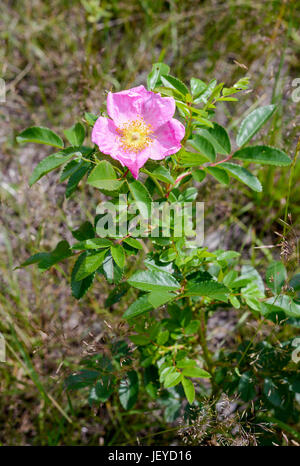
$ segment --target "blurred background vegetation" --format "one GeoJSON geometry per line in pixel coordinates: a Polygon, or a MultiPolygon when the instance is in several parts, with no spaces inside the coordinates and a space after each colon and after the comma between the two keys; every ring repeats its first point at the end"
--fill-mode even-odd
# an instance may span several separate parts
{"type": "MultiPolygon", "coordinates": [[[[257,106],[275,103],[279,106],[275,116],[256,140],[265,144],[276,145],[293,157],[299,134],[299,103],[292,100],[293,80],[300,77],[300,54],[299,11],[297,1],[189,0],[48,0],[3,0],[1,6],[0,39],[0,77],[6,81],[6,102],[0,104],[0,142],[0,329],[7,342],[7,362],[0,365],[0,444],[66,445],[79,444],[97,445],[136,442],[136,438],[148,438],[143,443],[156,444],[179,443],[177,429],[164,421],[160,409],[149,404],[148,411],[139,406],[130,415],[109,405],[92,411],[78,392],[70,398],[65,391],[63,381],[82,356],[105,348],[104,337],[115,338],[124,333],[118,313],[104,305],[109,286],[101,280],[79,304],[70,295],[66,270],[61,265],[44,275],[35,268],[14,270],[28,256],[38,251],[52,249],[61,238],[70,239],[70,232],[84,220],[92,218],[98,200],[86,186],[66,201],[62,185],[57,184],[59,174],[52,174],[29,190],[28,179],[34,166],[51,151],[37,146],[17,147],[15,135],[29,125],[45,125],[59,132],[82,118],[84,111],[96,113],[105,108],[106,92],[144,84],[153,62],[164,61],[170,65],[172,74],[187,82],[193,76],[206,81],[215,78],[229,86],[245,75],[251,77],[251,92],[242,95],[240,104],[228,103],[218,108],[217,121],[228,126],[233,134],[242,117],[257,106]],[[66,203],[71,216],[66,217],[66,203]]],[[[290,169],[259,169],[259,177],[265,187],[263,193],[254,193],[235,184],[226,189],[210,180],[203,183],[199,194],[202,200],[210,199],[206,207],[206,241],[208,248],[229,247],[243,252],[245,260],[263,269],[271,257],[280,257],[278,232],[282,233],[290,169]],[[275,248],[261,248],[264,244],[275,248]]],[[[300,206],[300,164],[297,164],[292,185],[289,223],[285,239],[288,244],[298,242],[300,206]]],[[[230,314],[211,325],[212,331],[225,335],[230,325],[230,314]]],[[[299,266],[293,250],[285,259],[292,272],[299,266]]],[[[124,309],[125,303],[121,301],[119,308],[124,309]]]]}

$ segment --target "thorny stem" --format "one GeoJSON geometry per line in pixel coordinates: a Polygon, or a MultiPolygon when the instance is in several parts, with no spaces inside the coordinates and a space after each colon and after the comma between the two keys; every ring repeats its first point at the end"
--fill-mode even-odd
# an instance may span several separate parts
{"type": "MultiPolygon", "coordinates": [[[[199,334],[200,344],[202,348],[203,352],[203,356],[207,369],[211,376],[212,392],[213,395],[216,395],[218,389],[215,383],[214,378],[214,364],[209,350],[207,344],[206,337],[206,333],[205,314],[204,309],[200,309],[200,321],[199,334]]],[[[190,173],[181,175],[177,178],[175,184],[179,181],[185,176],[190,173]]],[[[186,282],[185,278],[182,288],[182,292],[186,282]]],[[[166,195],[168,196],[170,190],[166,190],[166,195]]]]}
{"type": "Polygon", "coordinates": [[[179,184],[182,179],[191,174],[191,171],[190,171],[183,173],[177,177],[174,183],[174,184],[168,186],[168,188],[166,194],[166,198],[168,198],[171,190],[178,184],[179,184]]]}
{"type": "Polygon", "coordinates": [[[211,167],[213,167],[222,163],[226,162],[232,158],[233,154],[233,153],[229,155],[224,159],[214,163],[210,164],[211,167]]]}
{"type": "Polygon", "coordinates": [[[120,180],[124,178],[125,178],[129,171],[129,169],[127,169],[124,173],[118,180],[120,180]]]}

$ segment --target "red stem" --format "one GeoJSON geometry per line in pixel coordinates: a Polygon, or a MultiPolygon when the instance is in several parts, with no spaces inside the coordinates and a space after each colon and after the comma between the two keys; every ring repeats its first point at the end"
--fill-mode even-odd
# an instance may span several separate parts
{"type": "Polygon", "coordinates": [[[218,165],[222,163],[226,162],[232,158],[233,154],[231,154],[224,159],[220,161],[216,162],[212,164],[209,165],[212,167],[218,165]]]}

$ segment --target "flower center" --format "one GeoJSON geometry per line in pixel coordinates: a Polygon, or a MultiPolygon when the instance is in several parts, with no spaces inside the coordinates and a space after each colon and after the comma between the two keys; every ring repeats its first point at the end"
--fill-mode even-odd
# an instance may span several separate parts
{"type": "Polygon", "coordinates": [[[139,152],[149,145],[152,141],[151,135],[153,132],[150,124],[146,124],[142,117],[137,118],[139,119],[125,123],[122,128],[117,128],[117,131],[120,137],[121,146],[123,150],[128,151],[139,152]]]}

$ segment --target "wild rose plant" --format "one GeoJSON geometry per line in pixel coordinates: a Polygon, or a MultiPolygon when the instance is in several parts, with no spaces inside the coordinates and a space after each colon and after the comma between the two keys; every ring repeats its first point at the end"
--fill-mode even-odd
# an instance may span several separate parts
{"type": "Polygon", "coordinates": [[[98,406],[111,398],[129,411],[137,402],[144,407],[151,400],[165,409],[166,421],[173,421],[183,407],[197,407],[203,398],[217,400],[222,393],[236,394],[245,402],[254,401],[257,408],[262,398],[280,417],[295,401],[294,380],[296,376],[296,363],[291,360],[292,343],[286,343],[285,381],[274,379],[271,362],[278,356],[275,348],[267,340],[258,350],[260,369],[259,377],[249,354],[255,350],[255,343],[241,342],[238,350],[233,352],[226,348],[216,351],[207,340],[207,321],[217,310],[234,308],[245,326],[248,320],[259,325],[263,321],[285,326],[300,318],[300,306],[292,277],[288,282],[286,269],[282,261],[273,261],[267,266],[265,283],[257,270],[247,262],[242,265],[240,252],[232,250],[215,250],[192,242],[189,237],[197,228],[192,212],[181,235],[175,234],[175,223],[184,217],[181,208],[187,204],[195,206],[199,200],[210,204],[210,199],[203,199],[201,186],[207,179],[222,184],[225,189],[235,188],[248,195],[263,191],[256,174],[258,165],[290,166],[291,158],[279,149],[263,145],[248,145],[249,141],[272,116],[276,109],[274,105],[258,107],[243,119],[238,129],[233,150],[227,130],[215,121],[215,109],[220,103],[237,101],[236,94],[242,99],[248,86],[247,76],[230,87],[212,80],[208,83],[192,77],[189,87],[171,74],[168,65],[155,63],[148,77],[146,89],[143,85],[119,92],[108,92],[106,109],[99,115],[86,113],[83,121],[64,131],[67,147],[61,137],[48,128],[31,127],[21,132],[17,138],[19,143],[39,143],[56,147],[58,151],[42,160],[35,169],[30,179],[31,186],[51,171],[60,168],[60,182],[67,181],[66,198],[73,196],[76,202],[76,189],[86,183],[102,193],[102,201],[116,207],[115,213],[95,212],[94,224],[87,221],[72,232],[74,245],[62,239],[53,251],[38,252],[21,265],[36,264],[41,271],[47,270],[62,261],[72,262],[71,288],[74,298],[81,300],[95,280],[105,278],[112,288],[104,304],[118,315],[117,305],[125,311],[121,318],[125,325],[125,335],[113,335],[107,345],[109,350],[83,359],[80,371],[70,375],[65,382],[67,390],[88,389],[90,404],[98,406]],[[161,218],[153,208],[154,204],[163,210],[166,206],[174,207],[172,215],[161,218]],[[96,228],[100,222],[113,224],[115,233],[103,235],[103,229],[96,228]],[[125,199],[126,215],[118,207],[121,198],[125,199]],[[140,228],[128,227],[131,221],[140,228]],[[119,401],[112,395],[117,392],[119,401]]]}

